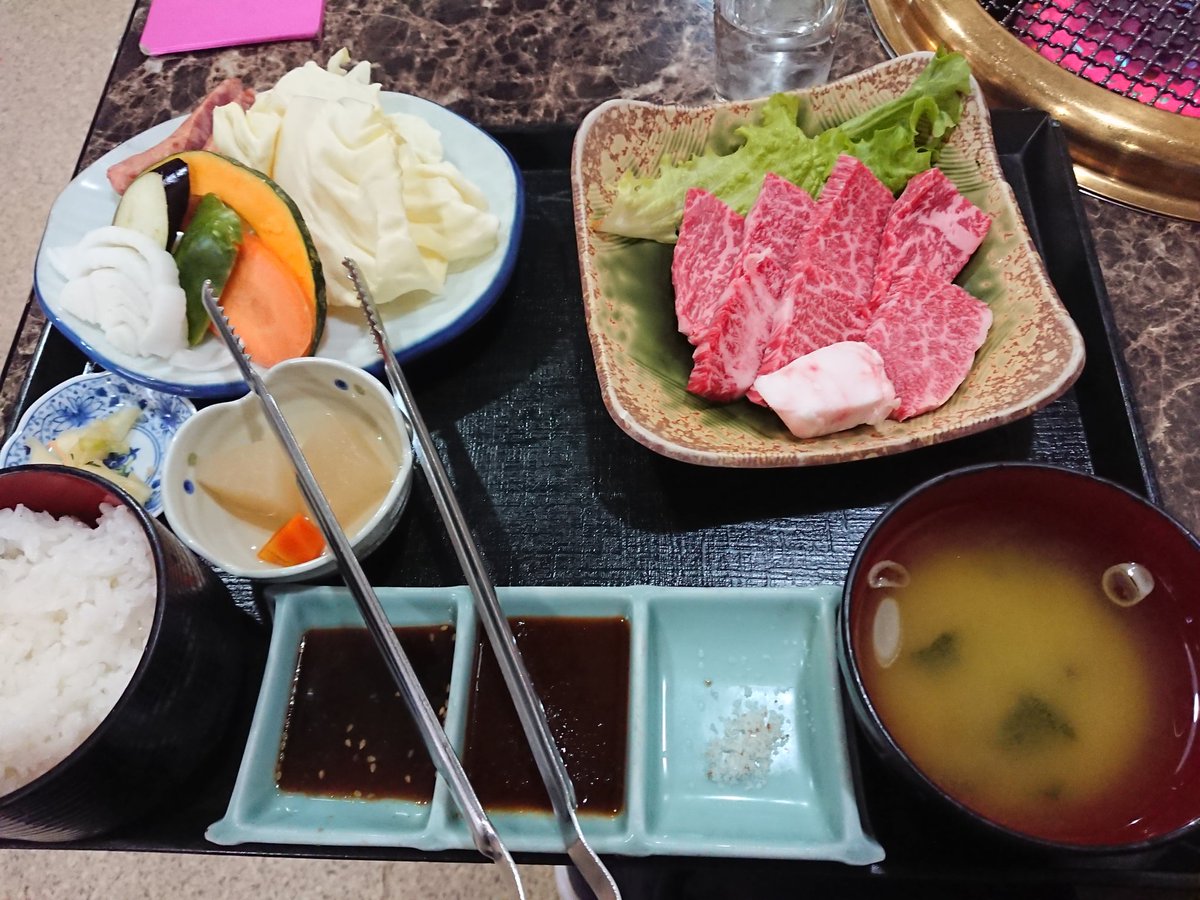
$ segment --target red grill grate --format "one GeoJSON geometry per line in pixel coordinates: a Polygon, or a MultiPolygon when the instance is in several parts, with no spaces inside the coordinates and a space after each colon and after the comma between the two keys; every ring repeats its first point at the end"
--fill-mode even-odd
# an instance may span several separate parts
{"type": "Polygon", "coordinates": [[[1065,69],[1117,93],[1158,108],[1188,116],[1200,116],[1200,0],[1172,0],[1156,3],[1133,0],[1025,0],[979,0],[982,7],[1011,33],[1042,55],[1065,69]]]}

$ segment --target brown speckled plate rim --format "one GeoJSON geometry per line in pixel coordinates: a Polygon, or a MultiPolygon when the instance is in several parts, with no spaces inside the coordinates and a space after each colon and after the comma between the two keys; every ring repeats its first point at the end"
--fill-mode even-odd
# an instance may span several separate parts
{"type": "MultiPolygon", "coordinates": [[[[581,176],[582,161],[593,124],[614,109],[644,107],[680,112],[738,107],[746,102],[724,103],[700,106],[668,105],[618,98],[599,104],[583,119],[573,141],[571,167],[572,201],[587,330],[605,408],[619,427],[640,444],[661,455],[694,465],[739,468],[773,468],[827,465],[892,455],[982,432],[1027,417],[1062,396],[1080,376],[1086,358],[1082,336],[1053,287],[1040,254],[1036,250],[1011,186],[1005,181],[993,140],[985,143],[985,156],[980,161],[984,174],[995,181],[1012,210],[1020,242],[1033,261],[1040,285],[1050,301],[1049,308],[1071,342],[1071,356],[1057,379],[1019,401],[990,414],[930,433],[915,435],[899,431],[870,444],[813,451],[811,441],[797,438],[795,452],[766,452],[758,448],[744,451],[716,451],[688,447],[666,439],[645,425],[625,408],[611,381],[609,369],[616,365],[592,321],[601,293],[597,272],[592,264],[593,244],[586,184],[581,176]]],[[[799,95],[830,91],[882,69],[933,58],[932,52],[921,51],[902,55],[799,95]]],[[[977,107],[986,115],[988,108],[976,79],[970,80],[977,107]]],[[[984,124],[990,134],[990,117],[984,124]]]]}

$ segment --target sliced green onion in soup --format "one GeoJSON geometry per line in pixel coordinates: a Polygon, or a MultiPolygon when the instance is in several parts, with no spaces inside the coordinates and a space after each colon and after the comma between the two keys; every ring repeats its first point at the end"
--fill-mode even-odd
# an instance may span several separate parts
{"type": "Polygon", "coordinates": [[[891,588],[904,588],[910,583],[910,575],[907,569],[899,563],[891,560],[883,560],[872,566],[867,577],[869,586],[874,589],[891,588]]]}
{"type": "Polygon", "coordinates": [[[872,631],[873,647],[878,664],[883,668],[890,667],[899,658],[902,641],[902,631],[899,605],[894,598],[886,597],[880,603],[876,610],[872,631]]]}
{"type": "Polygon", "coordinates": [[[1135,562],[1127,562],[1111,566],[1103,574],[1101,581],[1102,587],[1109,600],[1118,606],[1127,607],[1135,606],[1143,600],[1153,591],[1155,584],[1153,576],[1149,569],[1135,562]]]}

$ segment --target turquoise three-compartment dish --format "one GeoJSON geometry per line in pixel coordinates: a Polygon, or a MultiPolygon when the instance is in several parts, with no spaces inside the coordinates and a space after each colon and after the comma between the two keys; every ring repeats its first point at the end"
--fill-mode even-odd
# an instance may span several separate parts
{"type": "MultiPolygon", "coordinates": [[[[834,629],[839,586],[799,588],[535,587],[497,590],[507,616],[624,617],[631,626],[625,805],[617,816],[580,815],[582,829],[597,852],[635,856],[676,855],[817,859],[866,865],[883,859],[883,850],[863,829],[854,789],[837,677],[834,629]],[[783,730],[761,775],[730,779],[712,762],[732,721],[752,709],[783,730]]],[[[422,850],[471,849],[470,836],[440,778],[429,803],[319,797],[280,791],[275,774],[302,636],[309,629],[362,626],[349,592],[335,587],[275,589],[272,639],[257,706],[237,780],[225,817],[208,828],[207,839],[218,844],[262,843],[394,847],[422,850]]],[[[469,591],[459,588],[378,588],[380,599],[394,626],[451,624],[457,631],[445,729],[459,754],[463,749],[477,627],[469,591]]],[[[490,816],[511,851],[562,852],[560,832],[549,812],[498,812],[490,816]]]]}

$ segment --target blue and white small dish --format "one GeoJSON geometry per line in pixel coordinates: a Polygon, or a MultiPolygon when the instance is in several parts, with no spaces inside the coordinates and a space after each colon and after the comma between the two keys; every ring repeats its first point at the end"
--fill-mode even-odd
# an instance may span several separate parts
{"type": "Polygon", "coordinates": [[[110,372],[95,372],[74,377],[52,389],[28,408],[0,451],[0,467],[6,468],[30,462],[30,451],[26,442],[31,439],[46,445],[66,431],[83,427],[112,415],[123,406],[137,406],[143,411],[128,435],[130,451],[123,455],[111,454],[104,464],[116,472],[133,476],[148,484],[152,493],[144,508],[154,517],[162,511],[160,478],[168,447],[181,427],[196,411],[192,402],[181,396],[159,392],[131,383],[110,372]]]}

